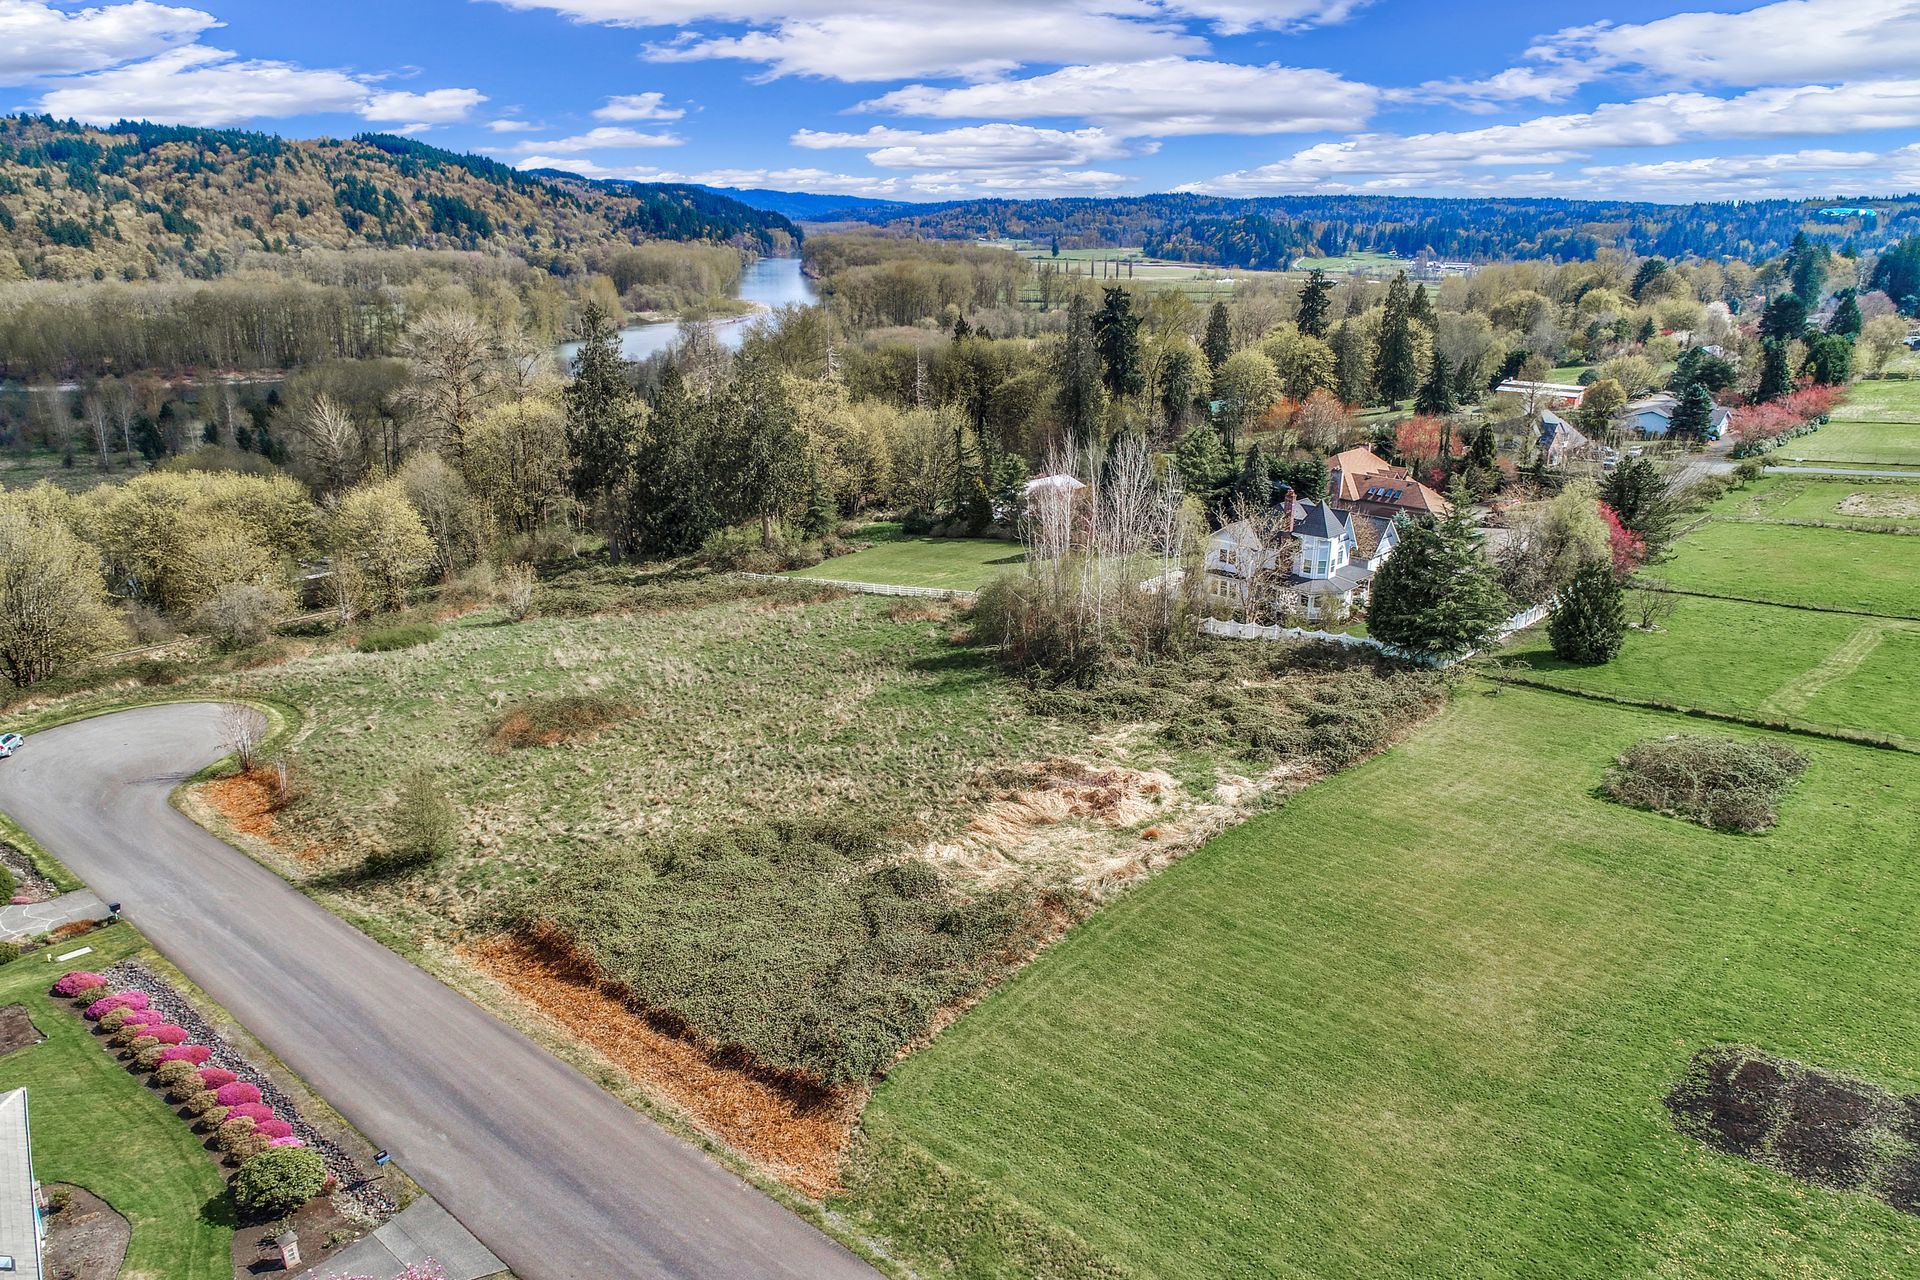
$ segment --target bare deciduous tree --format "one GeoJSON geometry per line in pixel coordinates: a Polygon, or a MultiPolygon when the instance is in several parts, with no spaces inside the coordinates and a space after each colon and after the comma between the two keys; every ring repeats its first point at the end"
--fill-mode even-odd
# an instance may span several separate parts
{"type": "Polygon", "coordinates": [[[250,772],[255,766],[264,735],[264,720],[257,711],[244,705],[230,704],[223,709],[224,742],[242,772],[250,772]]]}
{"type": "Polygon", "coordinates": [[[294,418],[294,426],[311,457],[319,488],[325,493],[336,493],[350,487],[359,477],[361,470],[361,437],[352,417],[345,408],[323,393],[314,396],[301,413],[294,418]]]}

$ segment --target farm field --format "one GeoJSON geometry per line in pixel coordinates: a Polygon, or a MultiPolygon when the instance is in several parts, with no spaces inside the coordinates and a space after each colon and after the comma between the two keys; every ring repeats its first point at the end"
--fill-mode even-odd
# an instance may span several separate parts
{"type": "Polygon", "coordinates": [[[1855,478],[1824,478],[1774,473],[1720,501],[1715,510],[1716,518],[1780,523],[1815,522],[1871,530],[1920,528],[1920,482],[1855,478]]]}
{"type": "Polygon", "coordinates": [[[1912,379],[1884,379],[1854,382],[1848,386],[1846,401],[1834,411],[1832,417],[1835,422],[1890,422],[1920,424],[1920,382],[1912,379]]]}
{"type": "Polygon", "coordinates": [[[1889,641],[1905,635],[1920,639],[1920,624],[1689,596],[1675,598],[1675,610],[1657,632],[1630,631],[1620,656],[1598,667],[1567,663],[1554,656],[1544,631],[1535,629],[1517,636],[1504,658],[1525,666],[1528,677],[1571,689],[1882,736],[1907,737],[1919,746],[1920,702],[1906,689],[1883,689],[1877,697],[1841,696],[1865,676],[1860,666],[1889,641]]]}
{"type": "Polygon", "coordinates": [[[140,473],[147,465],[138,455],[115,452],[112,456],[114,470],[100,471],[97,457],[83,452],[76,454],[73,466],[66,466],[61,455],[48,450],[36,450],[24,455],[12,450],[0,455],[0,489],[27,489],[45,480],[68,492],[83,492],[103,483],[113,483],[140,473]]]}
{"type": "MultiPolygon", "coordinates": [[[[64,969],[42,963],[37,956],[0,969],[0,1005],[22,1003],[46,1040],[0,1058],[0,1090],[28,1089],[36,1172],[42,1183],[71,1182],[95,1192],[130,1221],[132,1235],[122,1275],[202,1280],[227,1280],[232,1274],[233,1216],[225,1182],[201,1142],[158,1094],[142,1086],[90,1032],[74,1010],[48,996],[47,987],[64,969]]],[[[119,925],[89,935],[85,943],[95,949],[85,962],[101,968],[142,950],[142,940],[129,926],[119,925]]]]}
{"type": "Polygon", "coordinates": [[[1836,464],[1896,467],[1920,467],[1920,423],[1874,420],[1843,420],[1835,419],[1811,434],[1787,441],[1769,458],[1789,462],[1820,462],[1836,464]]]}
{"type": "Polygon", "coordinates": [[[1672,560],[1657,567],[1656,573],[1678,590],[1815,608],[1846,610],[1904,618],[1920,618],[1920,539],[1869,532],[1715,520],[1686,536],[1676,546],[1672,560]]]}
{"type": "Polygon", "coordinates": [[[1920,739],[1920,644],[1920,628],[1879,627],[1873,634],[1859,637],[1853,650],[1844,656],[1849,665],[1844,673],[1809,690],[1800,714],[1818,723],[1857,724],[1874,721],[1891,726],[1910,741],[1920,739]]]}
{"type": "Polygon", "coordinates": [[[1039,1256],[1107,1276],[1751,1275],[1903,1275],[1920,1266],[1920,1240],[1907,1217],[1866,1198],[1813,1190],[1780,1174],[1709,1152],[1676,1133],[1660,1101],[1700,1046],[1739,1041],[1906,1090],[1920,1084],[1920,1030],[1907,971],[1906,921],[1920,905],[1920,884],[1903,871],[1920,852],[1908,815],[1920,802],[1920,774],[1906,755],[1791,738],[1813,761],[1769,835],[1739,838],[1611,803],[1593,793],[1611,757],[1642,738],[1692,727],[1682,720],[1527,690],[1469,692],[1412,740],[1231,831],[1102,912],[890,1076],[868,1110],[869,1153],[841,1210],[883,1233],[913,1264],[962,1276],[1022,1274],[1039,1256]]]}
{"type": "Polygon", "coordinates": [[[923,538],[900,536],[896,526],[878,526],[862,535],[882,538],[872,547],[827,560],[811,568],[795,571],[791,576],[798,577],[976,591],[1001,574],[1019,566],[1024,560],[1024,550],[1019,543],[987,539],[923,538]]]}

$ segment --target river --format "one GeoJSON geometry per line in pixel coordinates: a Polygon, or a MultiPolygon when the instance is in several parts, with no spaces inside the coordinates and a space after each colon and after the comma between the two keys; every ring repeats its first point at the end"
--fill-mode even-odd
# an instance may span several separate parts
{"type": "MultiPolygon", "coordinates": [[[[792,257],[761,257],[745,267],[737,294],[741,300],[759,305],[750,313],[714,321],[714,329],[721,343],[731,349],[740,346],[748,326],[768,311],[795,304],[811,305],[819,299],[810,281],[802,274],[800,258],[792,257]]],[[[619,333],[623,357],[633,361],[644,360],[669,348],[680,334],[680,321],[666,321],[622,328],[619,333]]],[[[570,363],[581,344],[568,342],[559,349],[562,359],[570,363]]]]}

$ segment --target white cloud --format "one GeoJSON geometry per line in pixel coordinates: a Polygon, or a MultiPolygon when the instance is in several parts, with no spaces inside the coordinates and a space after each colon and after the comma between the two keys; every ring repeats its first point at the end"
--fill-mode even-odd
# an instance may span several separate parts
{"type": "Polygon", "coordinates": [[[1120,158],[1155,149],[1154,143],[1137,148],[1099,128],[1065,131],[999,123],[936,132],[890,129],[876,126],[862,133],[835,133],[801,129],[790,138],[791,144],[808,149],[867,148],[867,159],[878,167],[893,169],[1000,169],[1016,165],[1079,165],[1120,158]]]}
{"type": "Polygon", "coordinates": [[[125,118],[204,127],[237,125],[261,118],[323,113],[354,113],[374,122],[406,122],[403,133],[465,118],[485,97],[471,89],[445,89],[419,93],[384,91],[347,72],[331,69],[312,69],[277,60],[245,59],[233,52],[190,44],[132,64],[61,79],[37,103],[39,111],[102,124],[125,118]]]}
{"type": "Polygon", "coordinates": [[[914,84],[860,105],[865,109],[922,117],[1027,119],[1057,117],[1085,118],[1127,136],[1159,136],[1212,133],[1348,132],[1371,116],[1380,91],[1325,70],[1163,58],[1140,62],[1068,66],[1033,78],[997,80],[954,89],[914,84]]]}
{"type": "Polygon", "coordinates": [[[1260,30],[1293,31],[1343,22],[1371,0],[1164,0],[1164,7],[1170,13],[1209,21],[1215,30],[1223,34],[1236,34],[1260,30]]]}
{"type": "Polygon", "coordinates": [[[683,139],[671,134],[659,134],[612,126],[600,126],[581,134],[555,139],[532,140],[518,144],[515,150],[527,153],[575,154],[599,150],[673,147],[683,145],[683,139]]]}
{"type": "Polygon", "coordinates": [[[1750,86],[1909,72],[1920,60],[1920,0],[1781,0],[1739,13],[1688,12],[1638,24],[1599,23],[1566,29],[1538,41],[1528,54],[1534,58],[1582,68],[1588,75],[1629,70],[1688,85],[1750,86]]]}
{"type": "Polygon", "coordinates": [[[644,166],[605,165],[583,157],[535,155],[517,162],[522,169],[556,169],[589,178],[672,183],[689,183],[732,188],[767,188],[882,198],[931,200],[1000,195],[1086,195],[1114,193],[1132,180],[1126,175],[1095,169],[1012,165],[999,168],[931,171],[897,175],[856,175],[809,167],[777,168],[722,168],[691,172],[644,166]]]}
{"type": "Polygon", "coordinates": [[[189,44],[203,32],[223,25],[210,14],[196,9],[162,5],[145,0],[66,11],[32,0],[0,0],[0,84],[21,84],[48,77],[99,70],[189,44]]]}
{"type": "Polygon", "coordinates": [[[1515,67],[1479,80],[1450,79],[1429,81],[1412,90],[1388,90],[1388,99],[1418,103],[1447,102],[1473,112],[1491,112],[1507,105],[1525,101],[1554,102],[1565,98],[1583,82],[1583,76],[1562,68],[1515,67]]]}
{"type": "Polygon", "coordinates": [[[520,133],[536,131],[542,126],[523,120],[508,118],[503,118],[486,122],[485,127],[494,133],[520,133]]]}
{"type": "Polygon", "coordinates": [[[488,100],[484,95],[473,89],[456,88],[432,90],[424,93],[396,91],[379,92],[372,95],[358,108],[359,114],[373,121],[409,120],[417,122],[415,128],[465,121],[475,108],[488,100]]]}
{"type": "Polygon", "coordinates": [[[680,120],[686,113],[683,108],[670,107],[665,104],[663,94],[659,92],[647,92],[639,94],[621,95],[608,98],[604,105],[593,112],[594,118],[623,122],[680,120]]]}

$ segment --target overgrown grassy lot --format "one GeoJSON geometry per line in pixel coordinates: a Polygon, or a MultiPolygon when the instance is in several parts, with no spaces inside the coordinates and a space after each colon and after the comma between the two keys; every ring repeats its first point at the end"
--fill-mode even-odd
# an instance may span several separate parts
{"type": "Polygon", "coordinates": [[[1780,523],[1809,523],[1841,526],[1872,531],[1920,530],[1920,482],[1775,474],[1728,495],[1714,509],[1717,518],[1780,523]]]}
{"type": "Polygon", "coordinates": [[[1907,736],[1920,746],[1920,681],[1885,681],[1874,697],[1853,693],[1884,647],[1901,637],[1920,637],[1920,624],[1697,597],[1676,597],[1674,613],[1655,632],[1629,631],[1622,653],[1610,663],[1590,667],[1557,659],[1541,628],[1517,635],[1506,657],[1523,668],[1526,676],[1573,689],[1722,712],[1770,721],[1799,723],[1889,737],[1907,736]]]}
{"type": "MultiPolygon", "coordinates": [[[[234,1220],[225,1181],[189,1126],[178,1119],[159,1094],[140,1085],[67,1003],[49,998],[47,988],[68,966],[47,965],[36,955],[0,969],[0,1004],[22,1003],[47,1040],[0,1058],[0,1091],[24,1086],[29,1092],[36,1173],[42,1182],[72,1182],[98,1194],[129,1220],[133,1232],[122,1275],[187,1280],[227,1280],[232,1274],[231,1254],[234,1220]]],[[[98,969],[142,950],[143,942],[129,926],[119,925],[86,936],[95,953],[79,962],[98,969]]]]}
{"type": "Polygon", "coordinates": [[[1680,590],[1815,608],[1858,611],[1902,618],[1920,618],[1920,539],[1869,532],[1715,520],[1679,541],[1672,560],[1653,571],[1680,590]]]}
{"type": "MultiPolygon", "coordinates": [[[[1920,466],[1920,423],[1882,419],[1849,420],[1837,418],[1812,434],[1787,441],[1770,457],[1777,460],[1819,462],[1849,465],[1904,467],[1920,466]]],[[[1850,406],[1843,406],[1840,412],[1844,413],[1850,406]]]]}
{"type": "Polygon", "coordinates": [[[1736,837],[1610,802],[1595,794],[1611,760],[1633,743],[1698,723],[1522,689],[1468,693],[1412,740],[1225,834],[1097,916],[892,1074],[868,1111],[868,1154],[841,1209],[886,1236],[911,1263],[965,1277],[1044,1273],[1167,1277],[1909,1275],[1920,1265],[1914,1220],[1865,1197],[1820,1191],[1678,1135],[1661,1101],[1700,1046],[1737,1041],[1908,1091],[1920,1084],[1920,1022],[1909,971],[1920,776],[1907,755],[1787,738],[1813,760],[1766,836],[1736,837]]]}
{"type": "Polygon", "coordinates": [[[918,538],[901,535],[896,526],[877,526],[865,536],[878,536],[875,545],[848,555],[836,557],[794,574],[800,577],[974,591],[1001,574],[1024,563],[1024,549],[1017,543],[986,539],[918,538]]]}

